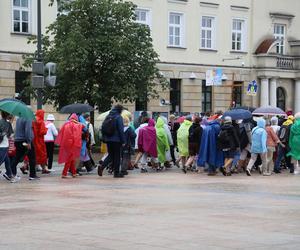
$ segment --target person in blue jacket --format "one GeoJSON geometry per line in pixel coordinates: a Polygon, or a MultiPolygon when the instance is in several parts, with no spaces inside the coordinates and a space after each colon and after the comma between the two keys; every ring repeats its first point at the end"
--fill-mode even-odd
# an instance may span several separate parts
{"type": "Polygon", "coordinates": [[[257,126],[253,128],[252,132],[251,133],[252,137],[251,152],[251,158],[247,166],[246,173],[249,176],[251,176],[251,170],[253,166],[257,159],[258,155],[260,155],[262,162],[263,166],[262,169],[266,169],[264,167],[266,166],[267,162],[267,133],[265,129],[266,123],[266,121],[262,118],[260,118],[257,122],[257,126]]]}

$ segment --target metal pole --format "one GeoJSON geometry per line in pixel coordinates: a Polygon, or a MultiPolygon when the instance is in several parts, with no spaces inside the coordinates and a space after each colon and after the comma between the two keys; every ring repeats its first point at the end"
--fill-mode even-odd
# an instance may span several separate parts
{"type": "MultiPolygon", "coordinates": [[[[41,62],[43,61],[42,56],[42,42],[41,25],[41,0],[37,0],[37,61],[41,62]]],[[[42,109],[43,102],[42,99],[42,89],[40,88],[38,89],[37,90],[37,109],[42,109]]]]}

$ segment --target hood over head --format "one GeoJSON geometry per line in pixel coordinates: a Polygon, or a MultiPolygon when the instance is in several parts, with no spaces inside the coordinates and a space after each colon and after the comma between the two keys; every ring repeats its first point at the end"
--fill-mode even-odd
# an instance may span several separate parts
{"type": "Polygon", "coordinates": [[[69,117],[69,121],[73,120],[78,121],[78,116],[74,113],[69,117]]]}
{"type": "Polygon", "coordinates": [[[148,126],[153,127],[155,127],[155,120],[151,118],[150,120],[149,118],[148,125],[148,126]]]}
{"type": "Polygon", "coordinates": [[[156,128],[163,128],[165,123],[163,119],[161,118],[163,117],[158,117],[156,125],[156,128]]]}
{"type": "Polygon", "coordinates": [[[41,109],[40,109],[36,111],[36,116],[37,120],[44,120],[45,111],[41,109]]]}
{"type": "Polygon", "coordinates": [[[266,123],[265,119],[261,118],[257,120],[257,126],[261,128],[265,128],[266,124],[266,123]]]}

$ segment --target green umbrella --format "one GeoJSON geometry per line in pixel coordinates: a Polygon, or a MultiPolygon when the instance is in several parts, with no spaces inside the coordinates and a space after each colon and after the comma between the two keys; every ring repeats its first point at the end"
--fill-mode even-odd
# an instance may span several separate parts
{"type": "Polygon", "coordinates": [[[22,102],[18,100],[14,99],[7,99],[9,98],[0,100],[0,110],[4,111],[15,116],[16,116],[30,120],[35,120],[35,116],[32,110],[29,108],[22,102]]]}

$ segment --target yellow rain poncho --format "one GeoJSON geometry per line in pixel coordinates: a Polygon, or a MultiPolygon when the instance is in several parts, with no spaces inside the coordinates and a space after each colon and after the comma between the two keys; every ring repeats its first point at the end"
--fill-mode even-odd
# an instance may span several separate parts
{"type": "Polygon", "coordinates": [[[192,123],[192,122],[188,120],[184,120],[184,121],[181,125],[177,132],[177,143],[179,151],[179,155],[181,156],[185,156],[185,157],[189,156],[188,140],[189,134],[189,128],[191,127],[192,123]]]}
{"type": "Polygon", "coordinates": [[[157,120],[156,126],[155,127],[156,129],[157,143],[158,159],[160,163],[165,163],[166,161],[166,153],[169,149],[170,148],[167,135],[165,130],[164,127],[164,123],[163,119],[159,117],[157,120]]]}

